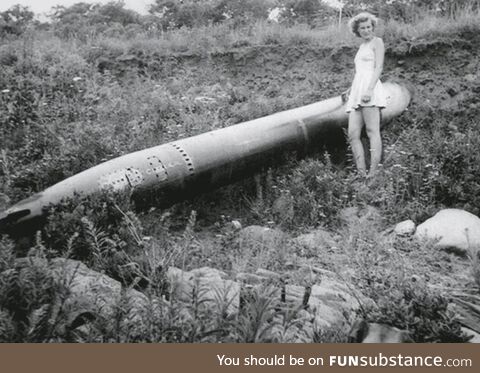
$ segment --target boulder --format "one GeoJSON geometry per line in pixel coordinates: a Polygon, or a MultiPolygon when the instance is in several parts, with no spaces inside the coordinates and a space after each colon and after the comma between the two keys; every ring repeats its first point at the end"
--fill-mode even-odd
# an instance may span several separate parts
{"type": "Polygon", "coordinates": [[[394,229],[394,233],[398,236],[409,236],[415,233],[416,228],[415,223],[411,220],[407,220],[397,224],[394,229]]]}
{"type": "MultiPolygon", "coordinates": [[[[52,273],[57,284],[65,287],[67,296],[62,305],[63,312],[70,325],[81,316],[89,315],[88,320],[100,318],[106,321],[117,319],[119,309],[122,315],[122,327],[128,328],[131,336],[136,335],[142,336],[148,326],[149,320],[164,317],[168,304],[165,300],[148,296],[134,289],[122,287],[121,283],[103,274],[89,268],[81,262],[74,260],[59,258],[50,260],[38,258],[23,258],[17,260],[15,268],[20,274],[30,271],[36,271],[52,273]]],[[[218,309],[218,305],[224,305],[226,313],[231,314],[238,312],[240,300],[240,283],[225,279],[227,275],[221,271],[206,267],[200,268],[187,272],[171,266],[167,272],[167,279],[170,286],[168,294],[169,299],[182,302],[191,305],[195,302],[199,305],[200,310],[211,312],[210,309],[218,309]]]]}
{"type": "Polygon", "coordinates": [[[230,227],[233,229],[231,230],[238,231],[242,229],[242,227],[241,223],[237,220],[232,220],[230,223],[230,227]]]}
{"type": "Polygon", "coordinates": [[[288,237],[285,233],[280,230],[256,225],[252,225],[244,228],[238,232],[238,241],[241,246],[254,247],[261,247],[274,248],[283,245],[287,241],[288,237]]]}
{"type": "Polygon", "coordinates": [[[205,268],[188,272],[175,268],[169,268],[168,277],[172,285],[172,294],[182,301],[190,304],[194,298],[195,289],[204,289],[197,292],[197,299],[202,306],[216,307],[215,303],[221,295],[228,305],[227,310],[230,315],[239,311],[241,286],[260,289],[271,286],[271,294],[276,300],[280,308],[285,307],[298,310],[303,307],[305,312],[299,312],[298,316],[304,321],[300,324],[290,325],[287,335],[278,324],[273,328],[265,339],[280,342],[303,342],[312,340],[314,331],[338,327],[348,333],[349,324],[344,315],[354,315],[360,306],[359,299],[364,303],[368,301],[360,294],[354,294],[353,288],[337,278],[323,276],[320,282],[308,287],[290,284],[286,284],[282,286],[281,275],[268,270],[260,269],[254,274],[239,273],[236,278],[238,282],[222,279],[223,272],[205,268]]]}
{"type": "Polygon", "coordinates": [[[386,324],[374,323],[370,323],[364,320],[357,320],[353,325],[349,335],[350,342],[355,343],[400,343],[413,342],[410,333],[406,330],[402,330],[386,324]]]}
{"type": "Polygon", "coordinates": [[[309,233],[300,235],[293,239],[293,242],[307,249],[312,251],[317,250],[320,248],[336,246],[336,242],[333,236],[329,231],[322,229],[318,229],[309,233]]]}
{"type": "Polygon", "coordinates": [[[263,283],[266,279],[263,277],[259,275],[242,272],[240,272],[235,276],[235,280],[243,284],[251,285],[255,285],[263,283]]]}
{"type": "MultiPolygon", "coordinates": [[[[81,339],[82,335],[89,336],[89,331],[96,327],[93,321],[98,319],[103,327],[111,322],[113,327],[121,326],[131,338],[141,338],[148,333],[152,320],[161,320],[170,309],[172,304],[185,303],[186,307],[179,307],[178,322],[193,320],[197,311],[210,315],[218,312],[231,316],[239,313],[241,288],[268,289],[273,302],[277,307],[296,310],[294,323],[290,318],[290,313],[275,312],[276,323],[267,339],[282,342],[309,342],[313,340],[315,332],[331,328],[341,328],[347,331],[348,322],[346,315],[354,315],[359,306],[359,295],[354,295],[351,287],[337,278],[329,278],[322,276],[321,281],[313,277],[311,286],[303,286],[283,283],[281,274],[267,270],[259,269],[255,275],[240,274],[235,281],[229,280],[227,274],[219,270],[205,267],[187,271],[172,267],[168,268],[166,278],[168,300],[146,295],[133,289],[123,287],[120,282],[89,268],[81,262],[64,258],[48,259],[33,257],[16,259],[15,268],[4,271],[1,275],[7,280],[13,276],[24,276],[25,281],[31,279],[32,273],[49,274],[58,287],[62,290],[54,306],[58,309],[57,313],[65,318],[62,327],[74,329],[81,339]]],[[[38,318],[44,310],[40,309],[32,311],[31,318],[38,318]]]]}
{"type": "Polygon", "coordinates": [[[469,82],[475,82],[477,79],[478,78],[476,74],[466,74],[463,78],[469,82]]]}
{"type": "Polygon", "coordinates": [[[347,332],[349,327],[347,325],[345,315],[349,314],[353,316],[360,306],[359,300],[361,295],[356,294],[342,281],[336,279],[324,278],[320,283],[307,288],[295,285],[287,285],[285,288],[285,298],[287,303],[298,306],[303,305],[308,307],[307,309],[312,316],[314,329],[319,330],[337,327],[345,327],[345,332],[347,332]]]}
{"type": "Polygon", "coordinates": [[[311,294],[309,304],[310,308],[315,311],[315,324],[316,328],[330,328],[336,326],[346,326],[346,315],[354,315],[361,305],[358,300],[363,297],[353,294],[352,288],[342,281],[334,279],[330,279],[324,278],[319,285],[312,286],[311,294]]]}
{"type": "Polygon", "coordinates": [[[360,306],[359,300],[366,301],[360,294],[354,295],[351,289],[343,282],[337,279],[330,279],[324,278],[320,283],[307,287],[296,285],[287,285],[274,288],[270,295],[277,299],[276,309],[295,310],[295,321],[287,313],[282,312],[276,313],[272,323],[272,328],[264,335],[263,340],[281,343],[300,343],[311,342],[314,338],[314,334],[330,330],[335,330],[347,334],[350,328],[350,324],[360,306]]]}
{"type": "Polygon", "coordinates": [[[467,336],[470,337],[468,343],[480,343],[480,334],[470,329],[465,327],[461,327],[462,332],[467,336]]]}
{"type": "Polygon", "coordinates": [[[276,221],[283,222],[289,222],[293,220],[294,216],[294,201],[293,197],[290,193],[286,192],[280,195],[273,203],[272,208],[272,212],[274,216],[276,221]]]}
{"type": "Polygon", "coordinates": [[[281,275],[275,272],[261,268],[257,268],[255,275],[260,276],[267,280],[278,281],[280,281],[282,277],[281,275]]]}
{"type": "Polygon", "coordinates": [[[463,254],[471,250],[478,250],[480,247],[480,219],[476,216],[466,211],[458,209],[445,209],[440,211],[422,224],[418,225],[415,235],[418,239],[436,240],[434,246],[438,248],[451,249],[463,254]]]}
{"type": "MultiPolygon", "coordinates": [[[[106,321],[115,320],[121,317],[123,327],[128,329],[131,336],[141,336],[144,332],[149,319],[152,315],[161,314],[162,300],[148,298],[143,294],[133,289],[122,287],[121,283],[101,273],[94,271],[79,261],[61,258],[49,259],[34,257],[16,259],[15,268],[8,271],[16,271],[15,275],[28,281],[34,273],[49,275],[63,296],[57,296],[57,303],[52,306],[63,318],[63,322],[57,327],[77,328],[92,320],[100,319],[106,321]]],[[[37,312],[42,310],[34,310],[31,317],[37,312]]],[[[2,276],[9,275],[4,272],[2,276]]]]}
{"type": "Polygon", "coordinates": [[[234,314],[238,311],[240,303],[240,283],[225,279],[226,275],[224,272],[211,268],[205,267],[186,272],[174,267],[170,267],[167,272],[167,277],[171,286],[171,292],[170,297],[175,300],[184,302],[188,304],[192,304],[196,301],[204,311],[210,308],[218,308],[217,305],[225,305],[227,314],[234,314]]]}

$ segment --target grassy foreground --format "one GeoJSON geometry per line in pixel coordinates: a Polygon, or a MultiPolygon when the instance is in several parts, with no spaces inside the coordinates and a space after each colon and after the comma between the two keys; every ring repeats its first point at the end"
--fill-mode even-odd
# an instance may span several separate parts
{"type": "MultiPolygon", "coordinates": [[[[375,305],[362,311],[365,318],[412,330],[416,342],[460,341],[464,339],[452,313],[447,308],[451,288],[479,291],[478,255],[473,251],[469,259],[453,257],[407,239],[394,242],[384,231],[405,218],[419,223],[443,207],[459,207],[478,215],[480,211],[480,144],[478,92],[479,12],[459,11],[452,19],[422,15],[414,25],[388,21],[379,28],[388,48],[385,77],[406,79],[416,85],[417,94],[410,110],[383,130],[384,165],[373,184],[359,185],[348,158],[340,160],[327,154],[267,171],[256,181],[248,180],[162,211],[136,212],[127,196],[102,195],[82,200],[68,201],[52,210],[47,226],[37,237],[27,255],[44,258],[65,257],[77,259],[133,288],[136,276],[125,276],[121,269],[134,263],[151,285],[142,290],[152,299],[163,297],[162,274],[157,269],[175,266],[187,270],[207,265],[225,271],[233,278],[237,272],[253,272],[262,267],[288,276],[292,262],[325,268],[339,274],[373,300],[375,305]],[[331,253],[311,252],[290,243],[254,248],[241,247],[229,225],[232,218],[247,224],[269,225],[293,236],[323,227],[337,235],[336,249],[331,253]],[[343,226],[339,212],[351,206],[376,207],[379,216],[356,226],[343,226]]],[[[239,28],[222,25],[152,34],[104,34],[66,40],[47,32],[28,31],[22,36],[5,39],[0,48],[0,193],[7,206],[71,175],[119,155],[323,99],[348,87],[355,42],[344,26],[321,29],[258,23],[239,28]]],[[[0,341],[131,341],[129,333],[114,319],[94,324],[87,337],[72,336],[63,326],[62,314],[50,306],[62,290],[52,286],[50,268],[34,265],[21,277],[15,266],[15,245],[5,236],[0,243],[0,341]]],[[[156,342],[196,342],[209,341],[258,342],[263,341],[261,331],[278,313],[278,304],[269,297],[269,289],[263,289],[234,321],[219,313],[215,319],[193,306],[173,303],[162,320],[152,320],[151,333],[140,340],[156,342]]],[[[346,337],[336,330],[318,330],[315,341],[344,341],[346,337]]]]}

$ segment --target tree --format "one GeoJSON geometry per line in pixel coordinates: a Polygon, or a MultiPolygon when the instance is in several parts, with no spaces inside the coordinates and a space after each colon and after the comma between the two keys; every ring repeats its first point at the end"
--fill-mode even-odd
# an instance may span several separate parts
{"type": "Polygon", "coordinates": [[[17,4],[12,7],[6,11],[0,13],[0,35],[11,34],[15,35],[19,35],[23,33],[28,26],[33,23],[34,17],[34,13],[27,7],[17,4]]]}
{"type": "Polygon", "coordinates": [[[224,16],[222,18],[230,18],[240,23],[248,23],[246,22],[262,19],[267,19],[269,10],[279,5],[279,1],[273,0],[219,0],[215,8],[215,14],[224,16]]]}
{"type": "Polygon", "coordinates": [[[283,17],[295,23],[305,23],[311,26],[321,26],[330,23],[336,16],[336,11],[331,7],[327,5],[321,0],[287,0],[282,2],[282,5],[285,9],[283,17]]]}
{"type": "Polygon", "coordinates": [[[213,14],[213,9],[215,4],[215,0],[157,0],[150,6],[149,13],[159,18],[161,24],[164,29],[173,28],[190,27],[206,25],[213,22],[215,18],[213,14]]]}
{"type": "Polygon", "coordinates": [[[108,3],[95,8],[95,10],[92,14],[92,23],[98,23],[102,22],[109,23],[116,23],[120,24],[124,26],[131,24],[135,24],[139,23],[140,19],[140,15],[133,10],[125,9],[125,5],[124,1],[112,1],[108,3]]]}
{"type": "Polygon", "coordinates": [[[387,1],[379,0],[342,0],[344,7],[344,12],[347,17],[351,17],[360,11],[366,10],[371,12],[383,19],[393,19],[408,22],[413,22],[420,16],[427,14],[433,14],[454,17],[457,13],[459,9],[465,9],[475,10],[479,8],[480,0],[391,0],[387,1]]]}
{"type": "Polygon", "coordinates": [[[141,24],[141,16],[133,10],[124,9],[125,4],[124,1],[112,1],[103,5],[99,4],[77,3],[69,7],[59,6],[55,7],[51,16],[54,22],[55,31],[59,35],[68,37],[75,36],[82,38],[86,35],[94,33],[102,32],[111,27],[121,30],[125,27],[129,25],[141,24]]]}
{"type": "Polygon", "coordinates": [[[162,25],[166,28],[191,27],[222,22],[226,20],[233,20],[237,24],[246,23],[260,19],[266,19],[268,15],[269,10],[278,4],[280,0],[156,0],[149,9],[150,14],[157,16],[162,20],[162,25]]]}

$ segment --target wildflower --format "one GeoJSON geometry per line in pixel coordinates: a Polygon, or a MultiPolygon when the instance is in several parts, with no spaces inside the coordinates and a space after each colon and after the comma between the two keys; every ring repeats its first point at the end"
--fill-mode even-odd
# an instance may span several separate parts
{"type": "Polygon", "coordinates": [[[74,77],[73,80],[75,82],[82,80],[82,78],[77,76],[78,77],[74,77]]]}
{"type": "Polygon", "coordinates": [[[4,93],[8,93],[11,91],[9,89],[5,89],[0,92],[4,93]]]}

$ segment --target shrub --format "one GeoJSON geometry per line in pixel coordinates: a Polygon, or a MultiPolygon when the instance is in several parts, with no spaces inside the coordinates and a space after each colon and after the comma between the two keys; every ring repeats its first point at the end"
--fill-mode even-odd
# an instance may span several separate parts
{"type": "MultiPolygon", "coordinates": [[[[37,245],[32,249],[29,257],[17,262],[9,261],[8,263],[3,260],[3,265],[7,264],[8,268],[0,271],[0,341],[5,342],[51,342],[56,341],[62,331],[62,327],[67,321],[62,313],[62,301],[66,296],[69,290],[55,281],[55,275],[44,260],[36,260],[45,258],[46,249],[38,238],[37,245]]],[[[0,244],[2,256],[12,256],[13,246],[3,238],[0,244]]]]}
{"type": "MultiPolygon", "coordinates": [[[[461,331],[461,326],[454,312],[448,307],[451,302],[449,296],[441,292],[422,278],[415,269],[408,265],[398,246],[405,252],[421,250],[419,242],[402,240],[399,246],[392,240],[369,229],[368,222],[350,228],[343,233],[346,253],[349,257],[355,273],[352,279],[365,296],[374,302],[365,302],[359,312],[367,321],[381,323],[397,327],[409,331],[414,342],[466,342],[469,338],[461,331]]],[[[423,256],[432,255],[432,250],[424,248],[423,256]]]]}
{"type": "Polygon", "coordinates": [[[375,306],[365,310],[367,321],[388,324],[409,331],[414,341],[420,343],[461,343],[466,342],[470,339],[462,332],[460,324],[455,313],[448,308],[451,300],[418,281],[405,281],[395,282],[399,279],[392,279],[376,287],[376,293],[371,295],[375,297],[375,306]]]}
{"type": "Polygon", "coordinates": [[[44,228],[44,238],[47,246],[52,247],[59,255],[65,255],[67,247],[64,246],[75,236],[68,253],[69,257],[89,262],[94,261],[94,255],[99,255],[99,251],[110,249],[127,250],[132,253],[142,245],[142,228],[138,219],[132,211],[129,193],[115,193],[107,191],[88,196],[77,196],[67,199],[56,205],[47,208],[47,223],[44,228]]]}

